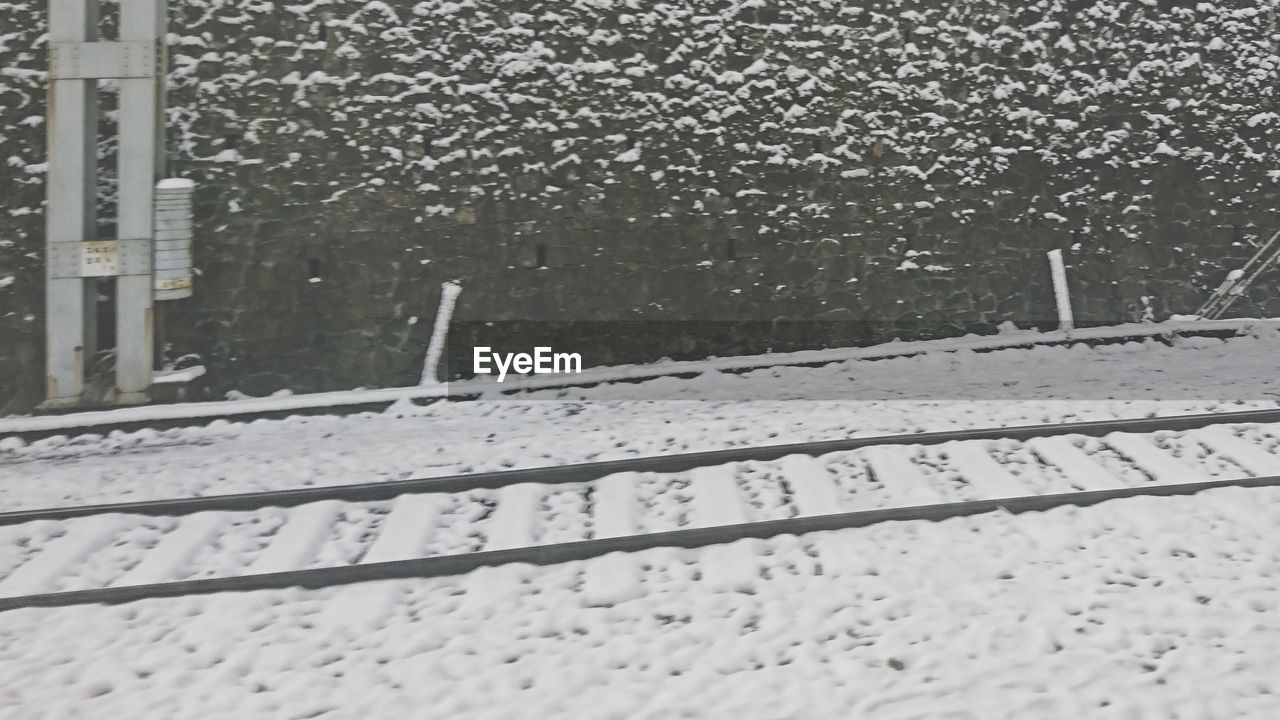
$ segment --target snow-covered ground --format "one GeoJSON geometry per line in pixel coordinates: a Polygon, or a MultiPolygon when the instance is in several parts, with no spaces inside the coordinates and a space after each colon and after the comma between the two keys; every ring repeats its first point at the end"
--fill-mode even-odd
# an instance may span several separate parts
{"type": "Polygon", "coordinates": [[[793,442],[861,435],[1275,407],[1280,399],[1280,334],[1268,330],[1258,335],[1222,340],[1187,338],[1170,347],[1153,341],[1101,346],[1041,347],[984,353],[963,351],[875,361],[857,360],[814,368],[791,367],[539,392],[521,398],[400,406],[382,414],[214,424],[210,427],[33,442],[0,441],[0,506],[10,509],[361,482],[587,461],[755,444],[793,442]]]}
{"type": "MultiPolygon", "coordinates": [[[[316,591],[270,591],[0,613],[0,718],[526,718],[1153,718],[1273,718],[1280,714],[1276,668],[1280,667],[1280,554],[1273,537],[1280,518],[1280,488],[1218,490],[1180,498],[1139,498],[1016,516],[996,513],[939,523],[905,522],[685,551],[661,549],[546,567],[504,566],[446,578],[368,583],[316,591]]],[[[0,446],[0,506],[12,508],[349,482],[856,435],[1277,406],[1280,336],[1269,333],[1233,339],[948,354],[674,379],[536,394],[525,398],[403,407],[380,415],[286,420],[0,446]],[[654,390],[682,392],[686,400],[648,401],[654,390]]],[[[1167,432],[1160,446],[1213,476],[1238,474],[1167,432]]],[[[698,513],[723,515],[713,477],[702,477],[698,513]]],[[[161,517],[131,538],[145,546],[173,522],[161,517]]],[[[9,547],[12,564],[50,539],[33,537],[9,547]]],[[[519,534],[520,523],[508,523],[498,545],[519,534]]],[[[206,548],[191,561],[213,567],[206,548]]],[[[1255,452],[1275,453],[1264,437],[1255,452]]],[[[1111,468],[1101,450],[1091,460],[1111,468]]],[[[597,502],[609,507],[603,482],[597,502]]]]}
{"type": "Polygon", "coordinates": [[[580,590],[584,572],[609,558],[542,568],[509,565],[452,578],[387,582],[380,587],[396,599],[385,616],[360,617],[370,584],[315,591],[266,592],[0,614],[0,715],[9,718],[493,718],[862,718],[1257,718],[1270,720],[1280,712],[1280,586],[1280,553],[1273,537],[1280,518],[1280,489],[1220,490],[1182,498],[1138,498],[1017,516],[987,515],[938,523],[910,522],[690,551],[653,550],[635,556],[647,566],[639,595],[609,607],[588,607],[580,590]],[[745,569],[751,592],[717,589],[716,574],[745,569]],[[727,569],[727,556],[747,567],[727,569]]]}

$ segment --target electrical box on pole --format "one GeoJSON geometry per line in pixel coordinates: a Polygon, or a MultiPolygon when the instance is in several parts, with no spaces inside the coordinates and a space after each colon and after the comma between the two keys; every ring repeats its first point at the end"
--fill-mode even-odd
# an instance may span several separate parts
{"type": "Polygon", "coordinates": [[[166,207],[156,207],[157,182],[164,174],[164,125],[167,12],[167,0],[120,0],[119,41],[103,41],[98,38],[99,0],[50,0],[47,205],[46,213],[46,408],[73,407],[83,403],[85,364],[97,349],[95,326],[98,278],[115,277],[116,289],[115,403],[147,402],[154,366],[154,300],[190,295],[190,272],[183,277],[175,258],[182,254],[189,272],[190,236],[190,183],[182,180],[179,191],[161,183],[166,207]],[[118,209],[116,238],[98,238],[95,205],[97,181],[97,80],[114,79],[119,83],[118,209]],[[162,215],[167,244],[164,289],[156,285],[156,215],[162,215]],[[185,254],[174,252],[185,237],[185,254]]]}

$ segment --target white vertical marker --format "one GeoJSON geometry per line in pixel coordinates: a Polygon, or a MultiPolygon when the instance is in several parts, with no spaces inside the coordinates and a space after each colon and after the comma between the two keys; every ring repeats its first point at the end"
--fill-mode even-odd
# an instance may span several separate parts
{"type": "Polygon", "coordinates": [[[424,362],[419,385],[424,386],[437,384],[437,366],[442,355],[451,317],[457,298],[461,291],[461,285],[456,280],[442,283],[441,300],[424,362]]]}
{"type": "Polygon", "coordinates": [[[1074,320],[1071,308],[1069,292],[1067,285],[1065,267],[1061,249],[1055,249],[1047,253],[1049,260],[1060,325],[1060,329],[1069,332],[1074,328],[1074,320]]]}

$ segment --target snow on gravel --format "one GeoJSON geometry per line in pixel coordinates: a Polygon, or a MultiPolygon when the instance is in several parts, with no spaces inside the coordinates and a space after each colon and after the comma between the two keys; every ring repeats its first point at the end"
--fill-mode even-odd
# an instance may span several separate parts
{"type": "Polygon", "coordinates": [[[480,522],[489,516],[495,506],[494,492],[490,490],[472,490],[462,495],[455,504],[444,509],[439,518],[439,523],[425,554],[449,554],[478,551],[483,547],[485,538],[480,522]]]}
{"type": "Polygon", "coordinates": [[[284,524],[287,517],[286,511],[280,508],[265,508],[230,521],[225,529],[197,551],[175,579],[181,580],[235,575],[248,572],[262,556],[284,524]]]}
{"type": "Polygon", "coordinates": [[[1275,718],[1280,710],[1280,552],[1273,535],[1280,520],[1280,488],[1235,489],[1174,498],[1138,498],[1023,515],[991,514],[936,523],[904,522],[692,551],[666,549],[540,568],[520,566],[512,593],[491,597],[472,591],[472,576],[398,581],[312,591],[293,590],[146,601],[125,605],[0,612],[0,716],[26,720],[111,717],[168,718],[324,717],[617,718],[731,717],[749,719],[848,717],[903,718],[1275,718]],[[358,634],[321,632],[325,609],[378,584],[393,603],[358,634]],[[619,602],[599,604],[580,591],[584,570],[630,557],[641,573],[637,590],[619,602]],[[756,566],[745,591],[718,589],[700,559],[731,546],[756,566]]]}
{"type": "Polygon", "coordinates": [[[386,413],[237,423],[217,422],[209,427],[113,434],[109,437],[53,438],[27,444],[11,439],[0,443],[0,508],[13,509],[351,483],[599,460],[740,446],[931,430],[1275,407],[1280,396],[1280,333],[1271,331],[1224,341],[1206,338],[1184,339],[1171,348],[1155,341],[1108,346],[1041,347],[985,353],[964,351],[876,361],[857,360],[815,368],[768,368],[738,375],[717,373],[686,379],[665,378],[661,392],[653,382],[534,392],[521,398],[400,406],[386,413]]]}
{"type": "Polygon", "coordinates": [[[0,528],[0,578],[8,577],[15,569],[23,565],[33,556],[43,551],[49,542],[61,536],[66,530],[66,526],[58,522],[45,520],[15,526],[0,528]]]}

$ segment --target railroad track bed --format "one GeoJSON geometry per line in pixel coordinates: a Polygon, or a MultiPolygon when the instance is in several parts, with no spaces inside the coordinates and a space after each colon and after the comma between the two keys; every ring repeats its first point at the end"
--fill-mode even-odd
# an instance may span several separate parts
{"type": "MultiPolygon", "coordinates": [[[[6,440],[34,441],[65,436],[71,453],[108,438],[107,446],[134,446],[138,442],[118,436],[139,433],[153,446],[195,444],[179,437],[182,431],[208,427],[220,435],[226,426],[288,419],[301,420],[309,416],[376,416],[401,403],[428,404],[443,400],[470,401],[507,396],[548,398],[574,391],[603,400],[629,398],[646,401],[669,399],[687,400],[691,391],[705,401],[723,376],[786,376],[803,387],[802,396],[786,390],[780,399],[825,399],[834,372],[838,375],[842,365],[857,363],[860,372],[882,372],[901,381],[900,364],[982,354],[984,365],[1035,353],[1039,361],[1089,353],[1104,357],[1148,348],[1163,352],[1219,348],[1227,343],[1273,344],[1277,338],[1270,323],[1258,320],[1221,321],[1076,329],[1075,333],[921,341],[862,348],[849,348],[626,367],[589,369],[585,374],[536,379],[509,379],[506,385],[454,381],[441,388],[408,388],[322,393],[276,398],[249,398],[158,407],[153,413],[138,409],[81,412],[66,417],[0,418],[0,453],[4,453],[6,440]],[[178,429],[178,436],[163,436],[178,429]]],[[[1114,377],[1114,373],[1094,379],[1078,378],[1072,383],[1076,388],[1114,377]]],[[[1236,361],[1231,367],[1252,383],[1258,378],[1236,361]]],[[[764,387],[766,393],[778,392],[778,387],[764,387]]],[[[1037,378],[1037,390],[1042,388],[1044,378],[1037,378]]],[[[1266,353],[1264,346],[1253,353],[1266,353]]]]}
{"type": "MultiPolygon", "coordinates": [[[[773,368],[740,376],[711,371],[697,379],[628,385],[605,385],[563,393],[546,391],[504,399],[414,407],[401,403],[383,412],[343,417],[297,417],[287,420],[211,420],[206,427],[140,426],[141,421],[117,423],[121,412],[99,414],[93,425],[27,433],[58,418],[2,418],[0,430],[0,508],[63,506],[130,498],[157,498],[245,492],[422,476],[468,473],[779,443],[811,442],[827,438],[1117,418],[1275,408],[1280,384],[1274,371],[1280,335],[1270,330],[1264,336],[1202,342],[1180,341],[1174,348],[1155,343],[1017,351],[978,355],[968,351],[935,353],[883,362],[858,362],[821,368],[773,368]]],[[[174,407],[123,411],[143,414],[175,412],[174,407]]]]}
{"type": "MultiPolygon", "coordinates": [[[[79,591],[369,565],[429,557],[456,557],[525,548],[847,513],[1018,497],[1280,475],[1280,424],[1216,425],[1191,430],[1034,437],[1026,440],[961,440],[932,445],[879,445],[812,457],[805,455],[704,466],[681,472],[621,472],[592,481],[557,484],[519,483],[497,488],[403,494],[392,499],[361,502],[325,500],[288,507],[263,507],[240,511],[203,511],[178,516],[107,513],[0,526],[0,600],[79,591]]],[[[592,586],[601,601],[626,596],[635,582],[626,559],[616,559],[592,586]]],[[[741,564],[726,556],[724,568],[741,564]]],[[[733,553],[732,546],[712,550],[733,553]]]]}

